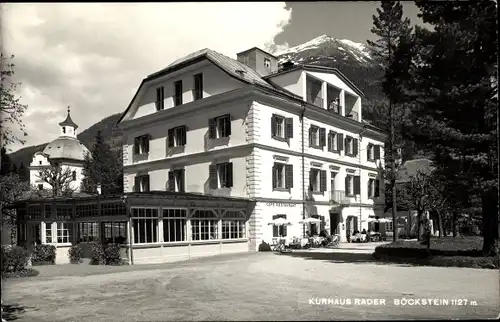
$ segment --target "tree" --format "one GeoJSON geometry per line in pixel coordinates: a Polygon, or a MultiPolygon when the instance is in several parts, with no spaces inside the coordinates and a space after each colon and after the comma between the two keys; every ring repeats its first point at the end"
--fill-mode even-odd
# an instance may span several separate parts
{"type": "Polygon", "coordinates": [[[411,176],[409,181],[403,184],[398,187],[398,203],[407,209],[413,209],[417,211],[417,237],[420,241],[421,233],[421,227],[423,219],[423,214],[430,209],[430,198],[432,182],[429,173],[425,172],[421,170],[417,170],[415,174],[411,176]]]}
{"type": "Polygon", "coordinates": [[[6,175],[12,171],[13,164],[11,159],[9,155],[6,152],[6,151],[5,147],[2,147],[0,152],[1,154],[1,158],[0,175],[6,175]]]}
{"type": "Polygon", "coordinates": [[[14,65],[11,60],[14,59],[14,56],[7,57],[1,53],[0,60],[1,65],[0,68],[1,79],[0,94],[1,110],[0,125],[0,142],[2,146],[17,142],[24,144],[26,142],[15,135],[11,125],[18,126],[24,136],[28,135],[25,131],[25,126],[22,120],[22,116],[28,107],[20,103],[20,98],[16,96],[17,87],[21,84],[12,82],[12,78],[14,74],[14,65]]]}
{"type": "Polygon", "coordinates": [[[84,178],[82,181],[82,191],[94,193],[97,191],[97,186],[100,185],[102,194],[122,193],[123,189],[122,162],[121,149],[111,149],[110,145],[106,142],[104,140],[100,131],[96,134],[95,142],[92,147],[90,155],[86,155],[83,172],[84,178]]]}
{"type": "Polygon", "coordinates": [[[58,164],[52,164],[52,165],[41,170],[38,176],[40,179],[49,184],[52,188],[52,197],[63,196],[68,196],[72,195],[75,189],[73,188],[71,184],[73,180],[73,172],[70,167],[64,167],[58,164]]]}
{"type": "Polygon", "coordinates": [[[13,203],[23,198],[24,194],[30,190],[30,186],[29,183],[22,181],[16,173],[10,173],[5,175],[0,176],[0,189],[3,193],[3,197],[0,201],[0,203],[2,210],[2,225],[15,225],[15,212],[8,210],[4,208],[5,205],[13,203]]]}
{"type": "Polygon", "coordinates": [[[29,181],[29,173],[27,168],[25,167],[24,162],[21,161],[21,163],[17,172],[18,173],[21,180],[25,181],[29,181]]]}
{"type": "MultiPolygon", "coordinates": [[[[401,66],[399,66],[395,54],[401,40],[405,41],[409,41],[411,32],[410,21],[408,18],[403,19],[403,9],[400,1],[381,1],[381,8],[377,8],[378,16],[373,15],[373,22],[374,26],[370,31],[379,37],[376,41],[367,41],[374,57],[381,63],[385,70],[385,74],[382,81],[382,87],[388,101],[387,112],[389,123],[389,153],[385,153],[389,159],[390,169],[388,177],[391,183],[392,201],[392,212],[393,222],[396,223],[397,215],[397,195],[395,154],[396,150],[395,139],[395,105],[401,102],[402,92],[398,91],[399,87],[401,66]]],[[[393,225],[393,240],[397,241],[397,225],[393,225]]],[[[397,54],[401,56],[401,49],[397,54]]]]}
{"type": "MultiPolygon", "coordinates": [[[[480,195],[482,208],[484,243],[483,252],[487,255],[494,255],[498,253],[499,228],[498,213],[498,169],[497,120],[498,116],[497,95],[497,12],[495,2],[482,0],[473,2],[426,2],[416,1],[422,20],[433,26],[433,31],[417,27],[416,34],[418,53],[412,74],[410,90],[414,103],[412,113],[414,136],[421,144],[431,148],[436,154],[434,160],[437,166],[450,166],[456,170],[454,176],[468,182],[467,197],[480,195]],[[446,158],[438,158],[438,154],[446,155],[446,158]]],[[[454,217],[459,214],[454,210],[454,217]]]]}

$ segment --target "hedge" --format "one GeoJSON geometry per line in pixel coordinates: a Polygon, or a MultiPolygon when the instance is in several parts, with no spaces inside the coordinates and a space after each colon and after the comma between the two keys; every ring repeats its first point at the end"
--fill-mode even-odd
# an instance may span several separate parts
{"type": "Polygon", "coordinates": [[[2,274],[9,273],[13,273],[23,271],[27,267],[30,256],[29,251],[22,247],[18,246],[6,246],[2,245],[2,274]]]}
{"type": "Polygon", "coordinates": [[[267,242],[262,241],[258,248],[259,253],[260,252],[263,252],[272,251],[270,244],[266,243],[267,242]]]}
{"type": "Polygon", "coordinates": [[[55,264],[56,256],[56,247],[53,245],[49,245],[44,244],[40,245],[36,245],[33,250],[32,253],[32,265],[55,264]]]}
{"type": "Polygon", "coordinates": [[[68,256],[70,260],[71,263],[78,263],[81,261],[83,250],[82,252],[82,247],[79,245],[75,245],[71,246],[68,252],[68,256]]]}
{"type": "Polygon", "coordinates": [[[119,244],[110,244],[104,245],[100,243],[96,242],[90,243],[91,247],[91,258],[90,265],[119,265],[123,264],[121,256],[121,248],[119,244]]]}
{"type": "Polygon", "coordinates": [[[20,271],[12,272],[6,272],[2,273],[2,278],[15,278],[28,277],[37,276],[39,275],[39,271],[36,270],[31,268],[27,268],[20,271]]]}

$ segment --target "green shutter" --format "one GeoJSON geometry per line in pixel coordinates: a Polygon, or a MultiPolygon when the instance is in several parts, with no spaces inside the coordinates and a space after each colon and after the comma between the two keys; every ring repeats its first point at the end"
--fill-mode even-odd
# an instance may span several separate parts
{"type": "Polygon", "coordinates": [[[209,177],[210,189],[217,189],[218,187],[217,168],[217,166],[215,165],[210,165],[209,168],[209,177]]]}
{"type": "Polygon", "coordinates": [[[276,126],[277,128],[276,116],[274,113],[271,117],[271,137],[275,137],[276,135],[276,126]]]}
{"type": "Polygon", "coordinates": [[[293,165],[285,165],[285,187],[288,188],[286,189],[293,188],[293,165]]]}
{"type": "Polygon", "coordinates": [[[360,176],[354,176],[354,194],[356,195],[360,194],[360,176]]]}
{"type": "Polygon", "coordinates": [[[327,191],[327,179],[326,170],[321,170],[320,173],[320,191],[322,192],[327,191]]]}
{"type": "Polygon", "coordinates": [[[293,138],[293,118],[286,118],[285,121],[285,138],[293,138]]]}
{"type": "Polygon", "coordinates": [[[168,147],[174,147],[174,129],[169,129],[168,132],[168,147]]]}
{"type": "Polygon", "coordinates": [[[209,118],[209,138],[212,139],[216,139],[217,135],[216,136],[217,128],[217,123],[215,118],[211,118],[210,120],[209,118]]]}
{"type": "Polygon", "coordinates": [[[276,164],[274,164],[272,168],[272,185],[273,191],[276,187],[277,189],[277,185],[276,170],[276,164]]]}
{"type": "Polygon", "coordinates": [[[227,175],[226,187],[233,187],[233,162],[232,164],[231,162],[226,164],[226,177],[227,175]]]}
{"type": "Polygon", "coordinates": [[[358,154],[358,139],[354,138],[353,139],[353,149],[352,154],[353,156],[357,156],[358,154]]]}
{"type": "Polygon", "coordinates": [[[320,128],[319,131],[319,145],[320,147],[324,147],[326,144],[326,129],[324,128],[320,128]]]}
{"type": "Polygon", "coordinates": [[[344,148],[344,135],[342,133],[338,133],[337,136],[337,147],[338,151],[342,151],[344,148]]]}
{"type": "Polygon", "coordinates": [[[375,145],[374,148],[375,149],[374,152],[374,158],[375,160],[379,160],[380,158],[381,146],[379,145],[375,145]]]}

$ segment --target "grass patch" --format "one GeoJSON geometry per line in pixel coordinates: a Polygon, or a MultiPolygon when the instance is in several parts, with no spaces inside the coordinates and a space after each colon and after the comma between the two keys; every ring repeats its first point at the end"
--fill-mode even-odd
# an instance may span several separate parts
{"type": "Polygon", "coordinates": [[[472,236],[474,237],[453,237],[431,238],[430,247],[430,255],[427,250],[427,246],[423,245],[418,241],[411,241],[399,240],[395,242],[376,247],[375,252],[376,255],[383,255],[403,257],[414,257],[418,258],[432,256],[452,256],[475,257],[482,257],[482,251],[483,237],[472,236]]]}
{"type": "Polygon", "coordinates": [[[417,241],[409,241],[399,240],[395,242],[376,247],[373,256],[378,260],[383,262],[404,263],[408,264],[430,266],[453,267],[485,268],[494,269],[500,268],[500,260],[498,256],[494,257],[485,257],[482,253],[483,238],[478,236],[469,236],[465,237],[453,237],[431,238],[430,248],[429,252],[426,246],[417,241]]]}
{"type": "Polygon", "coordinates": [[[13,272],[4,272],[2,275],[3,278],[16,278],[39,276],[39,271],[29,268],[27,268],[22,270],[13,272]]]}

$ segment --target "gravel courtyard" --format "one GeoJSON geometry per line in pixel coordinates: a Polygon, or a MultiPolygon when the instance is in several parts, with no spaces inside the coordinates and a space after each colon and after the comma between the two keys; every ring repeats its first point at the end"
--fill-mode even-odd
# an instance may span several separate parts
{"type": "Polygon", "coordinates": [[[498,316],[499,298],[498,271],[461,268],[420,267],[380,264],[374,263],[367,246],[346,246],[339,251],[307,251],[289,254],[257,253],[218,256],[171,264],[106,267],[83,265],[63,265],[37,268],[41,273],[36,277],[8,280],[2,285],[6,320],[27,321],[169,321],[192,320],[350,320],[492,318],[498,316]],[[396,306],[393,299],[466,299],[477,304],[437,306],[424,305],[396,306]],[[355,299],[380,299],[386,301],[386,305],[368,305],[364,303],[354,303],[355,299]],[[321,304],[322,299],[338,300],[338,303],[321,304]],[[340,303],[351,299],[351,305],[340,303]]]}

